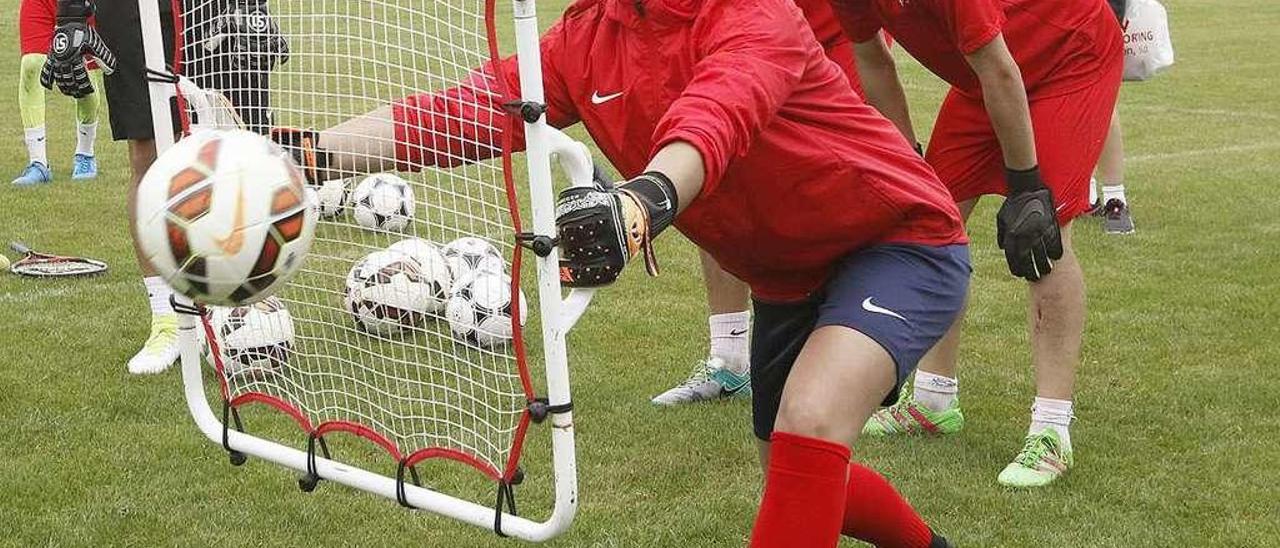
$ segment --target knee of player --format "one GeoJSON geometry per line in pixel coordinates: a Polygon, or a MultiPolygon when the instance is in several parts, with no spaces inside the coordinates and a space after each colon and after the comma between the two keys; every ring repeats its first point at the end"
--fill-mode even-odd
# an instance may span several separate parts
{"type": "Polygon", "coordinates": [[[775,430],[803,436],[830,440],[843,439],[845,435],[837,420],[830,416],[830,412],[820,406],[807,402],[805,398],[785,398],[780,406],[775,423],[775,430]]]}

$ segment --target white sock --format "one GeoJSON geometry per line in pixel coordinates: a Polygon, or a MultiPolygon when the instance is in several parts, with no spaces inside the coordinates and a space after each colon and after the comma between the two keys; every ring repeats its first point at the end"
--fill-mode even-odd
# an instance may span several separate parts
{"type": "Polygon", "coordinates": [[[1054,429],[1057,433],[1064,449],[1071,450],[1071,442],[1069,428],[1070,424],[1074,418],[1072,401],[1036,397],[1032,409],[1032,420],[1029,430],[1029,434],[1038,433],[1050,428],[1054,429]]]}
{"type": "Polygon", "coordinates": [[[1104,184],[1102,187],[1103,197],[1104,203],[1112,199],[1117,199],[1122,202],[1126,202],[1125,192],[1125,188],[1123,184],[1110,185],[1104,184]]]}
{"type": "Polygon", "coordinates": [[[956,404],[958,397],[958,379],[951,378],[922,371],[916,371],[915,376],[913,394],[913,398],[928,409],[937,412],[947,410],[956,404]]]}
{"type": "Polygon", "coordinates": [[[49,164],[46,149],[46,131],[44,126],[34,127],[24,130],[24,138],[28,151],[29,157],[29,161],[42,163],[47,167],[49,164]]]}
{"type": "Polygon", "coordinates": [[[749,347],[750,313],[746,311],[733,313],[717,314],[709,316],[710,340],[710,354],[724,360],[728,369],[738,374],[746,372],[749,368],[749,347]]]}
{"type": "Polygon", "coordinates": [[[173,295],[173,291],[163,278],[158,276],[143,277],[143,282],[148,294],[151,311],[153,315],[165,315],[174,313],[169,297],[173,295]]]}
{"type": "Polygon", "coordinates": [[[98,123],[96,122],[89,124],[78,124],[77,135],[77,143],[76,154],[86,155],[91,157],[94,156],[94,152],[98,123]]]}
{"type": "Polygon", "coordinates": [[[1098,201],[1098,182],[1096,178],[1091,178],[1089,186],[1089,199],[1088,197],[1089,204],[1096,204],[1098,201]]]}

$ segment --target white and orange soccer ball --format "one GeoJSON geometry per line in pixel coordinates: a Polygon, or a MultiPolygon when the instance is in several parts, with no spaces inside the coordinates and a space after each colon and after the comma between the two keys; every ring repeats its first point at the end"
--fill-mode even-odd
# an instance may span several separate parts
{"type": "Polygon", "coordinates": [[[279,290],[298,271],[312,243],[318,212],[304,191],[305,179],[284,150],[260,135],[244,130],[201,130],[181,140],[157,159],[138,186],[135,208],[135,236],[144,256],[175,290],[201,303],[235,306],[259,301],[279,290]]]}

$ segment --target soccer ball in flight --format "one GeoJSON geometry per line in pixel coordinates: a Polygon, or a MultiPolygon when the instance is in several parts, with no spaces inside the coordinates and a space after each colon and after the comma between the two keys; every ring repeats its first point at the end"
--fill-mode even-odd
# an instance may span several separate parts
{"type": "Polygon", "coordinates": [[[234,306],[255,302],[273,294],[298,271],[313,239],[317,213],[304,192],[305,178],[285,152],[263,136],[244,130],[200,130],[179,141],[155,161],[138,186],[134,210],[136,240],[145,258],[174,289],[200,303],[234,306]]]}

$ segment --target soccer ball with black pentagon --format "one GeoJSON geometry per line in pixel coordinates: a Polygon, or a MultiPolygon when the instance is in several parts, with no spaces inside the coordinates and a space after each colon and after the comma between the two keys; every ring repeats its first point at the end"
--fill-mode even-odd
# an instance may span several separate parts
{"type": "MultiPolygon", "coordinates": [[[[210,326],[214,332],[223,367],[223,373],[228,377],[239,375],[261,376],[282,371],[287,365],[295,343],[294,325],[290,313],[279,298],[272,296],[247,306],[233,307],[212,307],[210,315],[210,326]]],[[[212,353],[208,357],[212,363],[212,353]]]]}
{"type": "Polygon", "coordinates": [[[422,274],[416,260],[402,253],[385,250],[372,253],[357,263],[347,275],[345,305],[361,329],[371,334],[388,335],[399,333],[422,325],[425,317],[432,308],[434,296],[443,290],[422,274]]]}
{"type": "Polygon", "coordinates": [[[489,270],[497,272],[505,272],[505,261],[497,248],[485,240],[477,237],[461,237],[446,244],[442,251],[454,280],[460,280],[479,270],[489,270]]]}
{"type": "Polygon", "coordinates": [[[390,173],[381,173],[368,176],[360,182],[352,196],[353,213],[358,225],[368,229],[386,231],[402,231],[414,217],[415,203],[414,193],[410,184],[402,178],[390,173]]]}
{"type": "Polygon", "coordinates": [[[304,177],[284,151],[262,136],[245,130],[199,130],[178,142],[155,161],[138,186],[135,212],[137,241],[144,257],[174,289],[200,303],[233,306],[254,302],[274,293],[298,271],[313,239],[317,213],[304,194],[304,177]]]}
{"type": "MultiPolygon", "coordinates": [[[[512,320],[511,277],[504,273],[487,270],[479,270],[455,283],[455,288],[446,308],[446,313],[452,332],[458,337],[485,347],[499,346],[510,341],[513,333],[512,320]]],[[[523,326],[527,318],[527,304],[523,291],[519,291],[520,326],[523,326]]]]}

